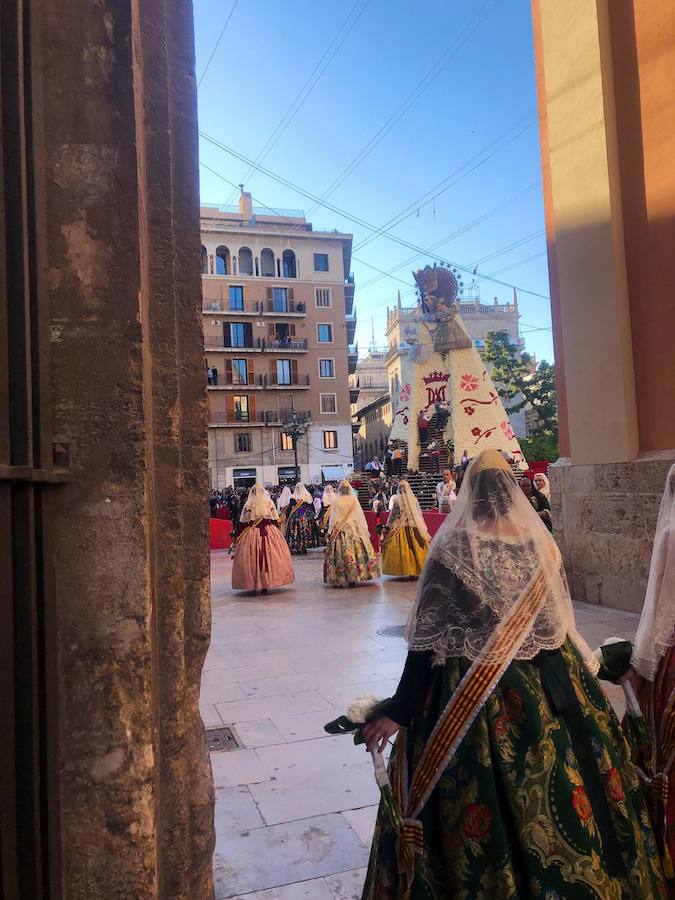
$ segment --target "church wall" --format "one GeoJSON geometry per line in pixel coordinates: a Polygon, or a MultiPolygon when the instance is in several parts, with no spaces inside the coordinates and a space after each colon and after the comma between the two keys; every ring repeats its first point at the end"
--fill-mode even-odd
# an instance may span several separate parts
{"type": "Polygon", "coordinates": [[[102,898],[212,899],[213,785],[199,703],[201,670],[210,639],[206,410],[200,301],[196,98],[191,4],[170,0],[133,3],[46,0],[26,6],[21,15],[31,15],[32,133],[44,137],[34,162],[41,219],[37,236],[45,279],[38,302],[48,318],[51,391],[41,398],[52,428],[70,447],[72,479],[46,494],[40,515],[54,584],[53,601],[56,659],[51,688],[57,695],[59,727],[50,764],[58,783],[60,847],[49,845],[61,875],[49,894],[74,900],[102,898]]]}
{"type": "Polygon", "coordinates": [[[675,7],[665,0],[652,3],[575,0],[533,0],[533,9],[543,175],[559,405],[561,458],[550,470],[555,532],[562,548],[574,598],[634,610],[642,607],[656,518],[668,468],[675,457],[675,375],[672,346],[675,318],[672,249],[675,244],[675,177],[671,166],[675,144],[670,115],[674,102],[675,7]]]}

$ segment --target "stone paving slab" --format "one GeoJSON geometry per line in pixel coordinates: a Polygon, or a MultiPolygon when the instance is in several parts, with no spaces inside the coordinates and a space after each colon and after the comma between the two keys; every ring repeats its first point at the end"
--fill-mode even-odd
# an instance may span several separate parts
{"type": "MultiPolygon", "coordinates": [[[[203,676],[202,713],[206,725],[232,724],[243,748],[211,755],[216,791],[217,846],[214,861],[217,900],[360,900],[379,797],[368,755],[348,738],[325,735],[323,724],[341,713],[359,692],[389,695],[395,688],[405,660],[405,641],[376,634],[383,626],[404,624],[413,602],[417,583],[383,577],[367,588],[339,590],[323,587],[321,553],[295,561],[296,584],[262,598],[233,592],[230,586],[231,560],[223,550],[212,553],[213,637],[203,676]]],[[[637,614],[585,604],[575,604],[579,629],[593,649],[608,636],[632,637],[638,622],[637,614]]],[[[623,712],[622,689],[609,685],[605,689],[619,712],[623,712]]]]}

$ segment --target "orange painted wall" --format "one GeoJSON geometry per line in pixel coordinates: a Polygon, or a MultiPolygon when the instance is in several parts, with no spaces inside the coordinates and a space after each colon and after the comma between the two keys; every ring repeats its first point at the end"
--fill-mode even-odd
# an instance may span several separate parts
{"type": "Polygon", "coordinates": [[[614,0],[609,6],[613,73],[615,89],[626,256],[641,451],[673,449],[675,445],[675,2],[671,0],[614,0]]]}
{"type": "Polygon", "coordinates": [[[534,52],[535,52],[539,126],[542,163],[543,193],[545,213],[550,292],[557,389],[559,440],[560,457],[569,457],[570,449],[565,382],[565,359],[560,318],[558,279],[556,252],[556,240],[555,217],[553,211],[549,157],[548,123],[544,71],[542,56],[543,52],[540,13],[540,0],[532,0],[534,52]]]}

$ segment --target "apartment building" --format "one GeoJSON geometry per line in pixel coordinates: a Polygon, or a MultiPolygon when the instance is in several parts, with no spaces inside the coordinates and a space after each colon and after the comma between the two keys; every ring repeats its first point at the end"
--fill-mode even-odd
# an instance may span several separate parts
{"type": "Polygon", "coordinates": [[[349,383],[348,376],[355,371],[358,355],[355,345],[354,281],[350,273],[352,235],[314,230],[300,210],[269,210],[252,207],[251,195],[242,191],[237,208],[205,207],[201,209],[202,255],[202,297],[209,404],[209,468],[212,487],[245,486],[257,480],[270,484],[289,483],[295,479],[295,456],[292,438],[284,432],[283,423],[296,413],[309,424],[305,435],[298,439],[297,452],[300,479],[311,484],[347,475],[353,470],[349,383]]]}

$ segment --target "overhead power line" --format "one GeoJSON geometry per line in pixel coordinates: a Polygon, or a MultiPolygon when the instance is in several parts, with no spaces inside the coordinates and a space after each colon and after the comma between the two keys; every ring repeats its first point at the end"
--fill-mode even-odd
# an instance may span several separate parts
{"type": "Polygon", "coordinates": [[[216,42],[204,68],[197,82],[197,87],[199,88],[205,76],[216,53],[233,15],[238,4],[239,0],[234,0],[233,4],[218,37],[216,42]]]}
{"type": "Polygon", "coordinates": [[[453,44],[444,52],[387,120],[317,200],[316,205],[308,210],[308,215],[329,196],[354,172],[428,88],[464,45],[499,2],[501,0],[487,0],[462,30],[453,44]]]}
{"type": "MultiPolygon", "coordinates": [[[[356,0],[348,14],[339,27],[319,60],[290,104],[259,152],[254,161],[256,165],[266,159],[273,148],[289,126],[316,86],[341,48],[369,4],[371,0],[356,0]]],[[[238,181],[245,184],[255,171],[255,167],[249,167],[238,181]]],[[[232,194],[225,203],[232,203],[232,194]]]]}
{"type": "Polygon", "coordinates": [[[390,229],[411,216],[416,214],[466,177],[486,163],[522,135],[532,128],[535,122],[535,116],[527,116],[519,119],[516,123],[479,151],[452,173],[424,194],[411,203],[397,215],[391,218],[381,226],[376,233],[367,237],[355,245],[354,250],[359,250],[377,238],[381,232],[390,229]]]}
{"type": "MultiPolygon", "coordinates": [[[[434,250],[468,231],[510,205],[542,184],[540,178],[514,195],[453,232],[445,236],[430,246],[428,250],[434,250]]],[[[360,285],[361,290],[366,288],[410,264],[419,258],[419,254],[414,254],[387,271],[368,280],[360,285]]]]}
{"type": "MultiPolygon", "coordinates": [[[[263,174],[302,196],[321,204],[325,208],[371,232],[378,230],[376,226],[318,197],[287,179],[274,173],[259,164],[256,168],[263,174]]],[[[229,155],[251,165],[253,163],[247,157],[231,148],[201,130],[199,135],[205,140],[229,155]]],[[[423,255],[427,255],[431,252],[426,248],[422,248],[387,231],[381,232],[391,241],[423,255]]],[[[515,287],[523,293],[550,301],[550,297],[535,291],[508,283],[490,276],[482,276],[484,279],[511,289],[515,287]]],[[[473,274],[472,268],[440,256],[436,255],[437,260],[465,273],[473,274]]],[[[228,184],[235,184],[220,173],[200,162],[205,168],[228,184]]]]}

